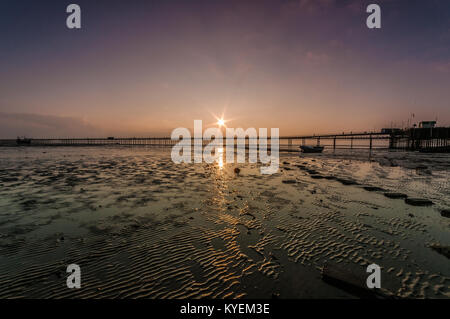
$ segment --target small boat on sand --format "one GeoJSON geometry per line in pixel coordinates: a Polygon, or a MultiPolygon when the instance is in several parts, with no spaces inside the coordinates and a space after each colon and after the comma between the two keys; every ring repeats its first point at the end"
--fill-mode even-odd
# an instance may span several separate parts
{"type": "Polygon", "coordinates": [[[302,146],[304,145],[300,146],[301,150],[305,153],[321,153],[323,151],[324,147],[325,146],[302,146]]]}

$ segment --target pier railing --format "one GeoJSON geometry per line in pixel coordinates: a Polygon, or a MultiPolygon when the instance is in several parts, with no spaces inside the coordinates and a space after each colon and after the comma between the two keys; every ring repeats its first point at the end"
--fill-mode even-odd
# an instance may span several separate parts
{"type": "MultiPolygon", "coordinates": [[[[341,148],[387,148],[389,145],[389,134],[375,133],[352,133],[300,136],[280,136],[280,150],[293,150],[298,151],[300,145],[323,145],[334,149],[341,148]]],[[[110,146],[117,145],[140,146],[147,146],[170,147],[178,143],[180,140],[173,140],[169,137],[111,137],[107,138],[36,138],[24,140],[14,139],[0,140],[0,146],[13,146],[17,145],[36,146],[110,146]]],[[[252,139],[248,137],[244,138],[238,138],[234,137],[234,145],[244,145],[248,148],[252,139]]],[[[208,140],[202,140],[202,145],[206,145],[211,142],[208,140]]],[[[270,136],[267,140],[268,147],[270,147],[270,136]]],[[[195,138],[191,138],[191,144],[194,145],[195,138]]],[[[224,138],[224,146],[228,139],[224,138]]]]}
{"type": "MultiPolygon", "coordinates": [[[[450,127],[439,127],[437,128],[414,128],[406,130],[396,131],[392,133],[371,132],[314,135],[294,136],[280,136],[280,151],[298,151],[300,145],[320,145],[335,149],[384,149],[424,150],[422,151],[444,150],[450,146],[450,127]]],[[[117,145],[170,147],[180,142],[178,140],[173,140],[169,137],[107,137],[105,138],[44,138],[22,139],[6,139],[0,140],[0,146],[14,146],[18,145],[35,146],[110,146],[117,145]]],[[[234,144],[248,147],[251,139],[247,137],[244,139],[234,137],[234,144]]],[[[211,142],[208,140],[202,140],[202,145],[206,145],[211,142]]],[[[270,138],[267,138],[268,146],[270,148],[270,138]]],[[[194,143],[195,139],[191,138],[192,146],[194,143]]],[[[224,144],[227,142],[225,137],[224,144]]]]}

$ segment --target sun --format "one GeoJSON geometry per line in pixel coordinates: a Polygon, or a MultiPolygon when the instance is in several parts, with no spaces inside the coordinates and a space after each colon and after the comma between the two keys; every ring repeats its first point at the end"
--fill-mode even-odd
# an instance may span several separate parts
{"type": "Polygon", "coordinates": [[[220,127],[225,125],[225,121],[222,117],[220,120],[219,118],[217,123],[219,126],[220,127]]]}

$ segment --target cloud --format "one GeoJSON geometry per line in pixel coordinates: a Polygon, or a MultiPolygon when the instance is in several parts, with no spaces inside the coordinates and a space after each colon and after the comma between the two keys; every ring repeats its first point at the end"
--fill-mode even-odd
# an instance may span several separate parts
{"type": "Polygon", "coordinates": [[[73,117],[68,117],[27,113],[10,113],[0,112],[0,138],[15,138],[18,136],[24,136],[37,138],[42,137],[59,137],[57,138],[70,137],[103,136],[102,132],[82,119],[73,117]]]}

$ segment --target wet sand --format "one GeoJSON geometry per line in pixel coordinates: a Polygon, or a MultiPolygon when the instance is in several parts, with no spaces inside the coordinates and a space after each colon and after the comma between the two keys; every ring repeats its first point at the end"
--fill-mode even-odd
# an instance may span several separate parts
{"type": "Polygon", "coordinates": [[[43,298],[351,298],[355,296],[322,280],[320,271],[325,263],[338,265],[353,273],[366,276],[365,267],[374,262],[382,267],[382,287],[399,297],[420,298],[450,298],[450,264],[448,255],[450,219],[441,215],[441,211],[450,208],[450,157],[446,155],[429,155],[401,152],[375,152],[369,157],[365,151],[344,151],[314,155],[281,154],[279,173],[272,175],[261,175],[257,164],[174,164],[170,158],[170,150],[138,147],[85,147],[31,148],[0,148],[0,298],[38,297],[43,298]],[[66,288],[66,266],[72,262],[81,266],[82,289],[66,288]],[[411,205],[401,196],[385,196],[394,193],[401,193],[409,197],[430,200],[433,205],[421,206],[411,205]],[[235,166],[240,168],[239,175],[234,172],[235,166]]]}

